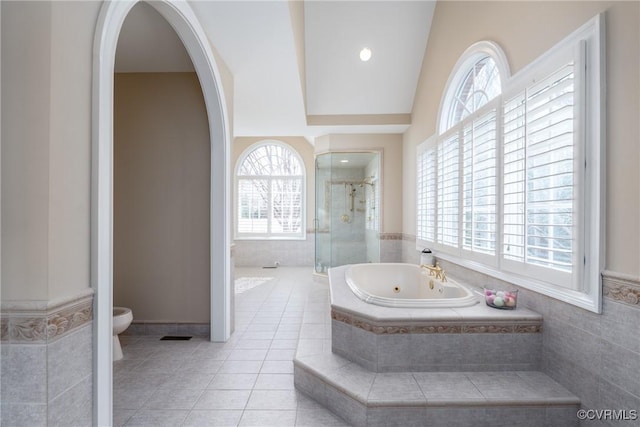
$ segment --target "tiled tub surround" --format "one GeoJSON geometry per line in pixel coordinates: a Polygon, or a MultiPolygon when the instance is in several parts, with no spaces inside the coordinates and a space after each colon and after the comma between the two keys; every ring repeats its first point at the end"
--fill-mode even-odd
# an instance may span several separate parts
{"type": "MultiPolygon", "coordinates": [[[[640,409],[640,353],[640,335],[637,330],[640,323],[640,304],[633,295],[640,295],[640,279],[606,271],[603,275],[603,303],[602,314],[596,314],[520,287],[517,305],[533,309],[544,317],[542,361],[542,370],[579,397],[584,409],[640,409]]],[[[498,289],[505,289],[513,286],[493,278],[446,261],[441,261],[442,267],[458,277],[465,277],[467,282],[476,285],[488,284],[498,289]]],[[[585,422],[585,425],[638,425],[631,421],[603,421],[599,422],[585,422]]]]}
{"type": "Polygon", "coordinates": [[[536,370],[540,368],[542,353],[542,317],[533,311],[521,308],[514,310],[500,310],[489,308],[482,302],[471,307],[455,308],[403,309],[377,306],[365,303],[353,294],[344,280],[345,271],[348,265],[330,270],[329,276],[332,313],[332,347],[334,352],[374,372],[419,371],[495,371],[536,370]]]}
{"type": "Polygon", "coordinates": [[[92,413],[92,312],[93,294],[88,288],[84,293],[68,299],[45,303],[33,302],[3,302],[2,312],[1,381],[2,406],[0,424],[8,426],[47,426],[91,425],[92,413]]]}
{"type": "Polygon", "coordinates": [[[296,388],[345,419],[353,426],[424,426],[437,427],[494,426],[569,427],[579,425],[575,414],[579,406],[578,398],[545,374],[534,370],[515,370],[494,365],[490,362],[486,367],[455,365],[449,361],[460,363],[459,354],[473,350],[469,347],[494,338],[491,356],[500,357],[505,350],[497,340],[518,337],[537,339],[537,349],[531,349],[535,355],[529,365],[537,367],[540,362],[541,316],[521,308],[509,313],[477,305],[460,310],[470,310],[469,317],[442,309],[396,309],[369,305],[356,298],[352,302],[347,294],[336,295],[332,273],[340,273],[341,267],[330,271],[332,314],[332,352],[321,339],[300,339],[294,362],[294,376],[296,388]],[[392,372],[377,372],[368,354],[384,354],[386,350],[390,356],[384,360],[400,358],[411,364],[398,372],[399,366],[391,365],[392,372]],[[342,340],[339,328],[346,330],[353,350],[347,359],[336,353],[336,343],[342,340]],[[465,334],[478,340],[455,351],[450,351],[466,339],[465,334]],[[436,320],[419,320],[425,311],[439,313],[436,320]],[[400,340],[387,342],[378,351],[376,343],[387,338],[400,340]],[[424,372],[444,369],[452,372],[424,372]],[[433,343],[443,337],[448,341],[433,343]]]}
{"type": "MultiPolygon", "coordinates": [[[[541,314],[544,319],[542,358],[541,370],[578,396],[584,409],[640,409],[640,376],[631,373],[640,372],[640,335],[637,330],[640,323],[640,278],[605,270],[602,274],[603,280],[603,305],[601,314],[596,314],[520,287],[518,307],[527,307],[541,314]]],[[[450,273],[464,278],[465,282],[478,286],[488,285],[500,289],[518,287],[491,277],[446,261],[441,260],[441,265],[450,273]]],[[[415,235],[404,234],[402,244],[403,248],[402,257],[403,262],[419,264],[420,253],[415,247],[415,235]]],[[[602,420],[598,421],[584,421],[584,425],[593,426],[636,425],[637,421],[602,420]]]]}

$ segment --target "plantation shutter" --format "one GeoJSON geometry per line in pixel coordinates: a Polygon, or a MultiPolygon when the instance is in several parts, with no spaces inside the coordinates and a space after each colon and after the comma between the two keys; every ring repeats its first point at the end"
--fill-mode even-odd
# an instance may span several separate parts
{"type": "Polygon", "coordinates": [[[571,273],[575,249],[575,167],[576,110],[575,105],[574,62],[570,62],[544,79],[528,86],[523,91],[504,103],[504,197],[503,201],[504,229],[503,247],[504,259],[531,266],[541,266],[556,272],[571,273]]]}
{"type": "Polygon", "coordinates": [[[436,218],[436,148],[428,142],[424,142],[419,148],[417,162],[417,197],[416,201],[417,205],[416,232],[417,240],[429,244],[435,242],[436,218]]]}
{"type": "Polygon", "coordinates": [[[474,252],[484,253],[490,255],[495,255],[496,243],[496,173],[497,169],[496,140],[496,129],[497,113],[494,109],[465,125],[463,132],[463,190],[462,231],[463,235],[462,244],[463,249],[474,252]]]}
{"type": "Polygon", "coordinates": [[[442,140],[438,145],[437,156],[437,183],[439,200],[437,208],[437,241],[442,244],[456,248],[459,247],[458,239],[459,219],[459,135],[457,132],[442,140]]]}
{"type": "Polygon", "coordinates": [[[268,190],[269,181],[265,179],[252,179],[240,178],[238,181],[238,223],[237,225],[239,233],[267,233],[268,229],[269,189],[268,190]]]}

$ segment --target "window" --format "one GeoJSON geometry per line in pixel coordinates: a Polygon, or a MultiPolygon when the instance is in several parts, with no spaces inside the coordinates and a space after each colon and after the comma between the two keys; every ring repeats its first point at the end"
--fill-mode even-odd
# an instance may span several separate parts
{"type": "Polygon", "coordinates": [[[304,238],[304,170],[302,161],[292,148],[280,142],[274,141],[265,141],[251,147],[239,158],[236,176],[236,238],[263,239],[304,238]]]}
{"type": "Polygon", "coordinates": [[[497,45],[487,42],[480,42],[469,48],[457,65],[441,105],[440,134],[424,143],[418,157],[418,240],[440,251],[495,265],[495,258],[497,247],[497,207],[498,139],[499,102],[504,79],[509,76],[504,55],[497,45]]]}
{"type": "Polygon", "coordinates": [[[446,119],[441,121],[441,131],[446,131],[483,106],[496,97],[501,94],[501,82],[500,73],[495,60],[487,53],[480,53],[477,60],[475,55],[473,56],[474,62],[470,68],[465,74],[461,82],[454,93],[450,94],[449,109],[446,119]]]}
{"type": "Polygon", "coordinates": [[[503,253],[506,268],[538,270],[538,274],[559,285],[572,287],[578,285],[570,279],[577,261],[576,241],[577,237],[575,225],[579,223],[576,194],[580,171],[576,164],[581,157],[576,132],[577,109],[575,83],[575,60],[569,57],[560,68],[541,81],[530,84],[512,98],[504,102],[504,134],[503,253]]]}
{"type": "Polygon", "coordinates": [[[604,162],[603,112],[603,16],[597,16],[514,76],[510,76],[504,55],[496,44],[484,42],[472,46],[463,56],[452,73],[440,107],[439,132],[417,148],[417,219],[416,228],[418,248],[431,247],[442,257],[509,282],[531,289],[596,312],[600,311],[600,272],[603,266],[603,254],[599,247],[603,232],[602,182],[604,162]]]}
{"type": "Polygon", "coordinates": [[[497,148],[497,112],[494,107],[476,119],[465,124],[463,130],[464,145],[462,154],[463,160],[463,173],[462,180],[463,184],[462,229],[463,236],[462,247],[466,251],[495,255],[496,245],[496,218],[497,148]]]}

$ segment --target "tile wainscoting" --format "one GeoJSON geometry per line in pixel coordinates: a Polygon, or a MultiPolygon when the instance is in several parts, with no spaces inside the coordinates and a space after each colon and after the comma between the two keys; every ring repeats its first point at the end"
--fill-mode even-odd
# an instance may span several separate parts
{"type": "Polygon", "coordinates": [[[380,233],[380,262],[402,262],[402,233],[380,233]]]}
{"type": "Polygon", "coordinates": [[[93,294],[91,288],[86,291],[72,298],[44,303],[30,301],[22,302],[11,301],[3,302],[1,319],[1,372],[2,376],[1,391],[2,396],[1,425],[23,426],[46,425],[50,426],[91,425],[93,408],[92,397],[92,348],[93,294]]]}
{"type": "Polygon", "coordinates": [[[402,234],[401,246],[402,246],[401,260],[405,263],[418,264],[420,263],[420,252],[416,248],[416,238],[414,235],[406,234],[402,234]]]}
{"type": "Polygon", "coordinates": [[[308,266],[311,268],[314,264],[315,238],[313,230],[307,230],[306,239],[302,240],[235,240],[234,254],[235,264],[236,267],[272,267],[277,262],[282,266],[308,266]]]}
{"type": "MultiPolygon", "coordinates": [[[[602,314],[596,314],[520,287],[519,305],[533,310],[541,314],[544,320],[543,335],[542,366],[543,371],[578,396],[586,409],[617,409],[629,411],[640,409],[640,364],[640,335],[637,330],[640,323],[640,278],[605,270],[602,274],[603,282],[603,305],[602,314]]],[[[487,285],[506,288],[512,285],[446,261],[441,261],[442,266],[452,275],[464,279],[470,284],[478,286],[487,285]]],[[[403,250],[402,255],[403,262],[419,264],[419,252],[415,248],[415,236],[405,235],[402,241],[403,250]]],[[[632,425],[634,421],[602,420],[598,421],[584,421],[585,425],[632,425]]]]}
{"type": "MultiPolygon", "coordinates": [[[[309,229],[305,240],[236,240],[234,249],[235,266],[240,267],[272,267],[277,261],[282,266],[313,266],[315,254],[315,237],[314,230],[309,229]]],[[[402,233],[380,233],[380,262],[402,262],[404,241],[402,233]]]]}

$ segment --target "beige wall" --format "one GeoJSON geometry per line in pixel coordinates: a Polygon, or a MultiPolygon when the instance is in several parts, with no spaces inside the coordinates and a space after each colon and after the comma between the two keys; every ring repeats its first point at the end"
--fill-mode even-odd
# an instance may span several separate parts
{"type": "Polygon", "coordinates": [[[496,41],[505,51],[513,74],[600,12],[606,11],[607,85],[607,212],[606,269],[639,276],[640,271],[640,177],[638,165],[640,160],[640,131],[638,118],[640,113],[640,18],[640,4],[636,2],[473,2],[438,2],[413,108],[413,123],[404,136],[404,181],[403,232],[415,235],[415,151],[418,144],[435,132],[438,109],[446,82],[457,60],[467,47],[480,40],[496,41]]]}
{"type": "Polygon", "coordinates": [[[45,300],[72,295],[89,286],[89,208],[91,125],[91,71],[94,28],[100,6],[99,2],[2,2],[2,145],[2,266],[2,300],[45,300]]]}
{"type": "Polygon", "coordinates": [[[301,137],[239,137],[234,139],[232,146],[231,163],[232,185],[235,185],[234,180],[238,159],[247,148],[258,142],[266,140],[274,140],[283,142],[289,145],[296,150],[304,162],[306,177],[306,229],[313,229],[313,222],[315,207],[314,189],[315,185],[314,148],[305,138],[301,137]]]}
{"type": "Polygon", "coordinates": [[[114,305],[130,307],[136,320],[183,322],[209,322],[209,255],[210,141],[206,110],[201,89],[195,73],[133,73],[115,75],[114,133],[114,305]]]}
{"type": "MultiPolygon", "coordinates": [[[[45,301],[74,295],[90,286],[90,224],[92,69],[95,28],[102,1],[48,2],[2,1],[2,47],[2,190],[2,301],[18,300],[45,301]]],[[[233,78],[223,62],[217,57],[229,115],[233,113],[233,78]]]]}
{"type": "Polygon", "coordinates": [[[91,164],[92,58],[95,23],[101,4],[94,2],[52,2],[51,70],[50,91],[51,95],[49,181],[49,265],[48,269],[50,297],[76,294],[90,285],[90,257],[88,237],[90,230],[90,184],[91,164]]]}
{"type": "Polygon", "coordinates": [[[381,233],[398,233],[402,231],[402,211],[401,207],[403,202],[403,156],[402,135],[396,134],[332,134],[316,138],[315,145],[316,153],[331,151],[355,151],[382,150],[382,206],[381,233]]]}

